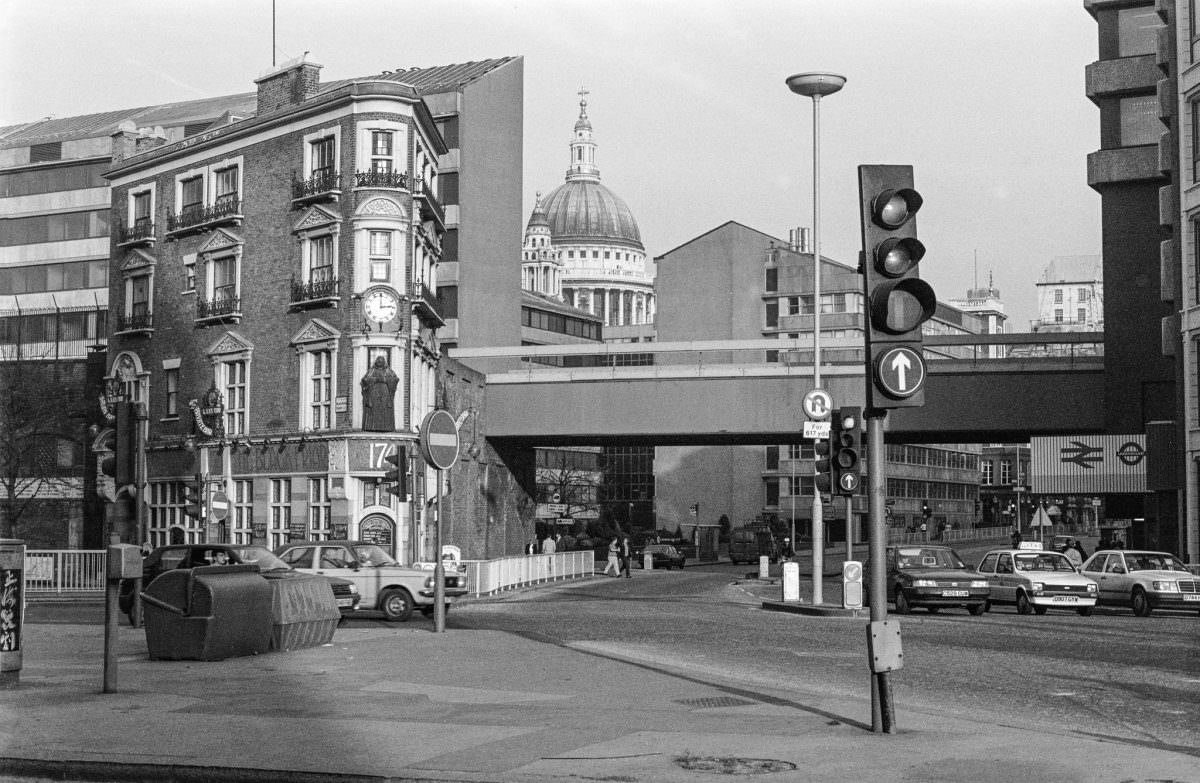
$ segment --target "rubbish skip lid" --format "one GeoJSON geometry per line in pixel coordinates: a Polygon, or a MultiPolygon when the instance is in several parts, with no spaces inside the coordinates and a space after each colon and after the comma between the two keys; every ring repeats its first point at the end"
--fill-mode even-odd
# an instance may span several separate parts
{"type": "Polygon", "coordinates": [[[200,567],[167,571],[150,583],[142,594],[145,606],[145,627],[149,654],[152,659],[209,661],[268,652],[272,634],[272,589],[253,564],[200,567]]]}

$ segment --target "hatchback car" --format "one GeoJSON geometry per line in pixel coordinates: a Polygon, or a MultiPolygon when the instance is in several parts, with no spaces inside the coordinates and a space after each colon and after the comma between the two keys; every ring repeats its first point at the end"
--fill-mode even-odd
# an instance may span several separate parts
{"type": "MultiPolygon", "coordinates": [[[[416,607],[426,616],[433,616],[435,594],[434,571],[400,564],[380,546],[360,541],[324,541],[293,543],[281,547],[275,551],[285,563],[303,572],[342,577],[356,583],[361,599],[361,609],[381,610],[389,620],[406,621],[416,607]]],[[[447,571],[443,577],[444,593],[447,599],[463,596],[469,591],[467,573],[447,571]]],[[[446,604],[447,610],[452,603],[448,600],[446,604]]]]}
{"type": "Polygon", "coordinates": [[[639,556],[634,558],[637,563],[644,566],[644,554],[651,555],[653,568],[671,570],[674,566],[683,569],[685,564],[685,557],[674,545],[664,544],[646,544],[639,556]]]}
{"type": "Polygon", "coordinates": [[[1185,564],[1173,555],[1164,552],[1137,550],[1103,550],[1093,554],[1082,566],[1081,572],[1099,584],[1099,600],[1102,605],[1129,606],[1137,616],[1147,617],[1155,608],[1200,610],[1200,578],[1190,572],[1185,564]]]}
{"type": "Polygon", "coordinates": [[[944,607],[965,607],[973,616],[985,612],[990,592],[988,580],[968,568],[955,551],[947,546],[906,546],[887,546],[886,551],[886,580],[888,600],[894,602],[896,614],[906,614],[914,607],[923,607],[933,613],[944,607]]]}
{"type": "Polygon", "coordinates": [[[1038,548],[993,550],[984,556],[976,570],[989,581],[989,606],[997,604],[1014,604],[1019,614],[1045,614],[1049,608],[1069,608],[1084,616],[1089,615],[1096,603],[1099,589],[1096,582],[1080,574],[1063,554],[1038,548]]]}
{"type": "MultiPolygon", "coordinates": [[[[264,547],[256,545],[209,544],[172,544],[156,548],[143,558],[142,589],[165,571],[220,565],[256,564],[263,576],[269,579],[289,578],[297,572],[264,547]]],[[[360,598],[357,587],[352,581],[335,577],[327,578],[333,592],[337,606],[343,615],[352,613],[357,609],[360,598]]],[[[134,580],[122,580],[118,600],[121,611],[132,618],[134,580]]]]}

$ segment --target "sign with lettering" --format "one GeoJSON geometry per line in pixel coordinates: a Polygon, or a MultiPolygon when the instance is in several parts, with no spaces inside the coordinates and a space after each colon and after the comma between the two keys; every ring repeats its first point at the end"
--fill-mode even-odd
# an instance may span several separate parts
{"type": "Polygon", "coordinates": [[[349,460],[349,469],[351,473],[367,471],[386,471],[393,466],[386,461],[386,457],[396,454],[399,447],[400,441],[394,440],[367,440],[363,439],[350,441],[349,460]]]}
{"type": "Polygon", "coordinates": [[[376,544],[391,552],[394,539],[394,526],[390,519],[381,515],[372,515],[365,518],[360,522],[358,539],[366,543],[376,544]]]}
{"type": "Polygon", "coordinates": [[[22,570],[18,568],[2,568],[0,572],[0,652],[17,652],[21,651],[22,611],[23,606],[22,585],[22,570]]]}

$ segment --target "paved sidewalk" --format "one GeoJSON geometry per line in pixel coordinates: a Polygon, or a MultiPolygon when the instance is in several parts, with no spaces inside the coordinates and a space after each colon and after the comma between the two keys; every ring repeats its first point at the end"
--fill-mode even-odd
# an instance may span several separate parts
{"type": "MultiPolygon", "coordinates": [[[[25,626],[24,665],[17,688],[0,692],[0,780],[309,781],[609,781],[614,783],[708,781],[716,774],[761,772],[774,782],[925,783],[932,781],[1093,783],[1145,781],[1200,783],[1200,768],[1195,755],[1091,739],[1068,730],[1047,733],[900,710],[896,735],[872,734],[869,700],[773,689],[769,692],[708,672],[671,671],[640,653],[636,644],[583,644],[564,646],[501,632],[454,629],[452,612],[446,633],[432,634],[428,622],[340,628],[328,646],[211,662],[148,660],[143,630],[120,626],[118,693],[102,694],[102,625],[34,624],[25,626]]],[[[841,619],[805,617],[796,622],[847,622],[841,619]]]]}

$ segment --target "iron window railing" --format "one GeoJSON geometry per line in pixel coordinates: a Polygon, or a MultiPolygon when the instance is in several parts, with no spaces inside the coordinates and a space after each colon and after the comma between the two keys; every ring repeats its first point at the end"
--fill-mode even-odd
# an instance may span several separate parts
{"type": "Polygon", "coordinates": [[[221,197],[217,202],[210,206],[197,205],[185,207],[181,212],[168,217],[168,231],[178,231],[224,221],[241,217],[241,211],[242,201],[234,197],[221,197]]]}
{"type": "Polygon", "coordinates": [[[340,172],[336,171],[331,168],[315,169],[310,177],[303,180],[293,179],[292,187],[293,199],[304,199],[340,191],[340,172]]]}
{"type": "Polygon", "coordinates": [[[356,173],[356,186],[361,187],[379,187],[408,189],[408,177],[406,173],[393,171],[361,171],[356,173]]]}

